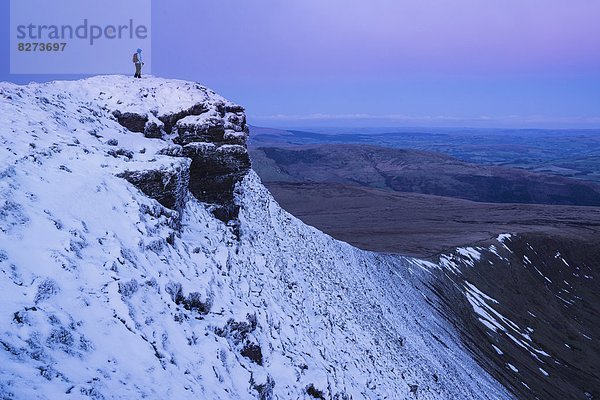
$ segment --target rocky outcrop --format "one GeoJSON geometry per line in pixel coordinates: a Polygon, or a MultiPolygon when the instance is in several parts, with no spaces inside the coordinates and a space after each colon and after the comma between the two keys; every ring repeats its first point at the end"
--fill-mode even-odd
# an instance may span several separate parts
{"type": "Polygon", "coordinates": [[[112,113],[119,123],[121,125],[129,130],[133,132],[138,132],[142,133],[148,121],[148,116],[130,112],[121,112],[117,110],[112,113]]]}
{"type": "Polygon", "coordinates": [[[237,219],[239,207],[235,203],[233,192],[237,183],[247,174],[251,167],[246,142],[249,132],[243,107],[224,101],[218,100],[197,103],[183,110],[161,114],[154,110],[146,113],[115,110],[113,114],[119,123],[130,131],[143,133],[148,138],[162,138],[173,143],[159,153],[174,157],[185,157],[190,159],[189,168],[183,175],[180,171],[153,170],[149,171],[128,171],[119,175],[132,183],[149,196],[154,198],[166,207],[180,210],[182,198],[181,185],[184,181],[190,183],[187,187],[194,197],[200,201],[213,204],[213,212],[216,217],[225,222],[237,219]]]}
{"type": "Polygon", "coordinates": [[[182,160],[178,164],[157,169],[132,171],[128,170],[117,175],[118,176],[125,179],[141,190],[145,194],[149,197],[153,198],[165,207],[177,211],[181,214],[186,202],[190,175],[189,171],[190,162],[186,160],[182,160]]]}
{"type": "Polygon", "coordinates": [[[248,133],[244,111],[242,107],[235,105],[218,104],[213,110],[199,114],[188,114],[178,120],[174,126],[174,129],[178,136],[174,141],[183,145],[195,142],[211,142],[217,144],[236,144],[245,146],[248,133]]]}
{"type": "Polygon", "coordinates": [[[210,107],[202,103],[198,103],[187,109],[173,113],[163,115],[157,118],[164,124],[165,132],[171,133],[173,128],[178,121],[188,116],[200,115],[209,111],[210,107]]]}
{"type": "Polygon", "coordinates": [[[235,203],[233,193],[236,183],[240,181],[249,170],[251,165],[248,153],[245,147],[241,145],[224,145],[218,146],[212,143],[194,142],[183,147],[183,154],[191,159],[189,190],[198,200],[218,205],[213,211],[216,217],[224,221],[228,221],[237,218],[239,206],[235,203]]]}
{"type": "Polygon", "coordinates": [[[120,125],[133,132],[144,133],[144,136],[148,138],[161,138],[165,132],[165,127],[163,122],[155,118],[154,114],[141,114],[130,112],[121,112],[117,110],[113,112],[113,116],[116,118],[120,125]]]}

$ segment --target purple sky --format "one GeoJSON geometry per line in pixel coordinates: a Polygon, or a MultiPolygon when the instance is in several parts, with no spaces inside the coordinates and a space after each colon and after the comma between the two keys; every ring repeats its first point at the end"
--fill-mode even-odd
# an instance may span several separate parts
{"type": "MultiPolygon", "coordinates": [[[[368,0],[176,0],[153,2],[153,74],[163,76],[197,80],[247,107],[250,123],[277,126],[321,125],[475,126],[600,127],[600,2],[596,0],[368,0]]],[[[3,67],[2,80],[21,80],[26,78],[7,75],[3,67]]]]}

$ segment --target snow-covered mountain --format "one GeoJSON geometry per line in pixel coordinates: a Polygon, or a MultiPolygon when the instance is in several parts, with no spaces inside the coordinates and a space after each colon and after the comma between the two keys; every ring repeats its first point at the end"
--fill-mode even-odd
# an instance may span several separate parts
{"type": "MultiPolygon", "coordinates": [[[[187,399],[509,399],[514,395],[486,371],[478,354],[464,344],[464,333],[447,314],[453,308],[440,306],[449,296],[440,295],[440,279],[447,279],[448,290],[459,288],[484,324],[511,325],[490,310],[496,301],[468,282],[452,278],[481,258],[481,251],[460,249],[457,260],[446,258],[439,265],[410,258],[361,251],[307,226],[280,208],[251,169],[246,148],[247,131],[244,110],[196,83],[154,78],[135,80],[118,75],[76,81],[18,86],[2,82],[0,89],[0,399],[118,398],[187,399]]],[[[515,340],[521,346],[531,332],[521,330],[515,340]]],[[[541,358],[544,350],[531,343],[529,350],[541,358]]]]}

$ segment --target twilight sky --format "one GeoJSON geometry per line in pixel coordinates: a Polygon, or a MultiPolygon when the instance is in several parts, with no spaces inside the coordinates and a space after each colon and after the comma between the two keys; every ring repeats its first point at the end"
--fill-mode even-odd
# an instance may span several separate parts
{"type": "MultiPolygon", "coordinates": [[[[154,0],[152,11],[152,73],[159,76],[196,80],[246,107],[251,124],[267,126],[375,126],[600,127],[600,2],[595,0],[296,0],[154,0]]],[[[18,82],[66,78],[62,76],[29,76],[9,75],[7,57],[1,57],[0,79],[18,82]]],[[[6,20],[0,28],[2,53],[7,55],[8,25],[6,20]]],[[[1,0],[4,19],[8,19],[7,0],[1,0]]]]}

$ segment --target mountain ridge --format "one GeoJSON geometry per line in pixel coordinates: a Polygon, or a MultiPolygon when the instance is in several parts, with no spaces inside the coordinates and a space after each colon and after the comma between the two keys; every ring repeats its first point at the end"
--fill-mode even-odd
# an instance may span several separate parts
{"type": "MultiPolygon", "coordinates": [[[[106,398],[315,399],[430,399],[453,398],[485,399],[536,398],[555,386],[572,397],[597,394],[597,382],[571,380],[561,367],[545,371],[552,375],[531,375],[532,368],[563,360],[539,332],[523,331],[519,321],[519,339],[502,342],[502,355],[487,352],[501,335],[515,331],[505,314],[505,299],[496,294],[491,302],[485,280],[463,279],[487,250],[463,247],[435,262],[359,250],[301,222],[280,207],[247,162],[244,110],[196,83],[152,78],[135,81],[128,77],[109,76],[77,81],[25,86],[1,84],[0,171],[0,394],[1,398],[106,398]],[[474,344],[455,325],[454,317],[471,319],[470,331],[480,340],[474,344]],[[466,305],[458,311],[443,307],[449,299],[466,305]],[[536,358],[522,352],[520,345],[534,346],[536,358]]],[[[508,232],[493,239],[495,268],[500,270],[510,257],[526,260],[510,243],[526,243],[508,232]]],[[[555,247],[535,244],[543,256],[555,247]]],[[[582,276],[584,290],[595,281],[582,276]]],[[[596,275],[591,266],[585,266],[586,277],[596,275]]],[[[586,340],[577,343],[584,349],[593,349],[586,340]]],[[[576,264],[566,252],[564,262],[576,264]]]]}
{"type": "Polygon", "coordinates": [[[297,146],[252,148],[255,167],[267,182],[285,181],[298,182],[321,182],[345,184],[357,184],[368,187],[388,189],[399,192],[410,192],[458,198],[475,201],[498,203],[549,204],[600,206],[600,185],[567,178],[504,167],[479,165],[465,162],[445,154],[409,149],[400,149],[369,145],[343,144],[317,144],[297,146]]]}
{"type": "Polygon", "coordinates": [[[422,300],[428,273],[410,260],[360,251],[305,225],[280,208],[250,169],[241,172],[236,161],[245,155],[245,145],[220,143],[221,134],[227,133],[230,112],[237,121],[236,140],[244,136],[242,110],[197,84],[151,78],[137,82],[117,76],[28,86],[0,85],[3,129],[1,150],[0,265],[1,272],[0,393],[6,398],[119,398],[146,397],[271,399],[276,398],[432,398],[461,396],[472,398],[511,398],[510,394],[469,356],[444,319],[422,300]],[[192,109],[200,104],[184,123],[168,126],[159,118],[192,109]],[[204,180],[193,178],[194,156],[209,167],[204,180]],[[221,152],[233,155],[223,162],[221,152]]]}

